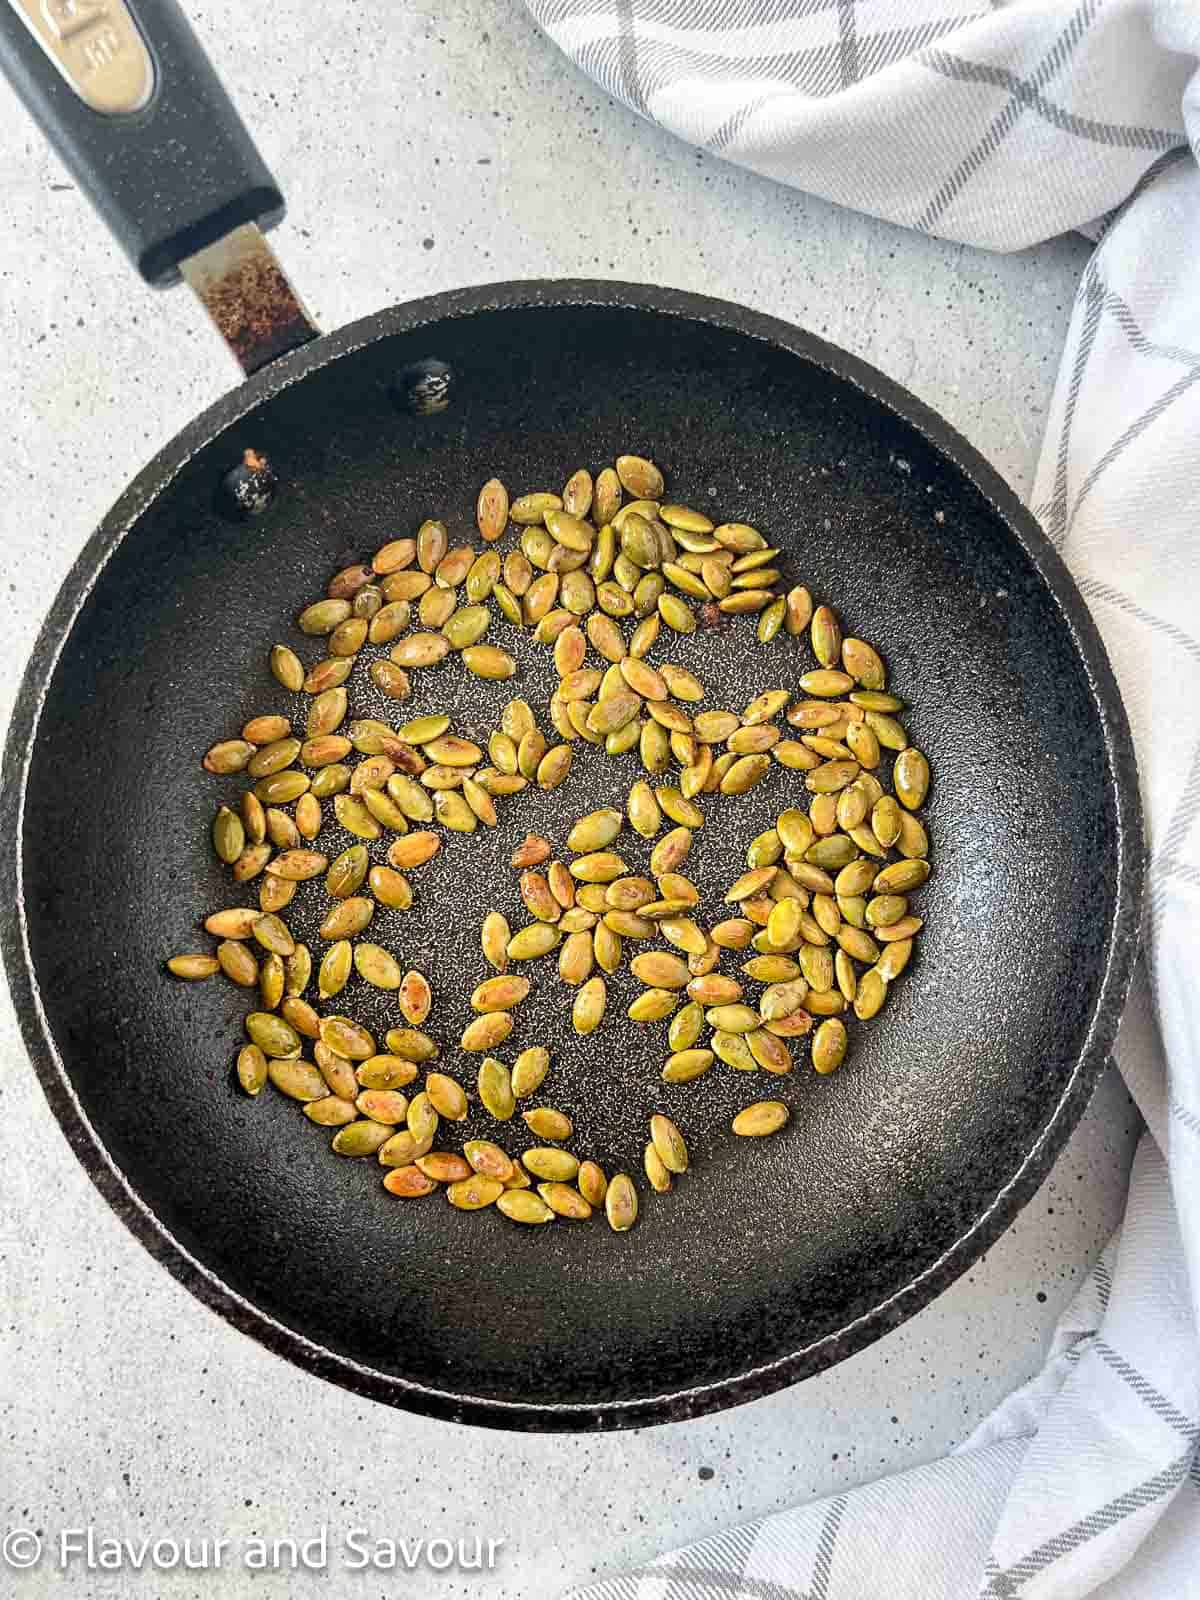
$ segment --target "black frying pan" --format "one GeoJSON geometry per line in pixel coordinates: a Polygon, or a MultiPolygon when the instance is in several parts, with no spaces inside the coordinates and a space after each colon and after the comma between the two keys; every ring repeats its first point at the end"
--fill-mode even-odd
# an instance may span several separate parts
{"type": "MultiPolygon", "coordinates": [[[[195,421],[140,474],[88,543],[52,609],[26,675],[6,752],[2,844],[4,954],[30,1054],[72,1146],[116,1211],[181,1281],[233,1323],[307,1369],[388,1403],[475,1423],[538,1429],[607,1428],[682,1418],[769,1392],[843,1358],[916,1312],[976,1260],[1032,1194],[1075,1124],[1107,1059],[1134,957],[1143,841],[1129,729],[1097,633],[1063,567],[1028,513],[972,448],[924,406],[862,362],[773,319],[695,296],[622,284],[565,282],[498,285],[397,307],[286,353],[195,421]],[[852,1059],[829,1081],[801,1069],[761,1090],[728,1070],[671,1089],[661,1085],[662,1034],[624,1021],[634,985],[626,967],[611,984],[610,1023],[586,1044],[573,1039],[557,974],[543,973],[513,1041],[554,1047],[553,1101],[575,1115],[591,1154],[635,1170],[649,1110],[668,1109],[688,1131],[695,1170],[622,1237],[600,1224],[520,1231],[494,1213],[463,1217],[439,1201],[394,1202],[369,1164],[341,1161],[280,1096],[247,1103],[230,1079],[245,1001],[230,985],[178,985],[161,973],[165,955],[196,946],[199,915],[238,898],[204,843],[214,804],[241,786],[202,773],[198,754],[254,712],[291,706],[266,671],[265,648],[337,570],[434,512],[467,535],[477,486],[496,470],[517,490],[559,483],[582,462],[596,469],[626,447],[655,456],[678,495],[763,527],[796,573],[884,650],[936,779],[928,817],[936,861],[919,955],[876,1023],[853,1028],[852,1059]],[[247,447],[267,453],[281,486],[265,516],[237,521],[219,487],[247,447]],[[787,1134],[749,1149],[726,1132],[732,1111],[761,1092],[782,1093],[795,1114],[787,1134]],[[447,408],[416,415],[405,369],[433,359],[450,369],[447,408]]],[[[279,196],[170,4],[137,7],[158,71],[150,107],[108,121],[82,107],[11,9],[0,6],[7,67],[152,280],[230,228],[279,210],[279,196]]],[[[508,853],[527,827],[563,838],[563,819],[622,797],[638,768],[580,758],[565,788],[508,802],[495,832],[448,842],[408,914],[375,926],[401,956],[431,974],[450,1071],[470,1070],[453,1047],[482,967],[477,925],[489,904],[517,913],[508,853]]],[[[744,621],[670,646],[710,687],[710,703],[737,706],[813,663],[796,641],[759,649],[744,621]]],[[[729,882],[748,842],[784,804],[790,777],[780,771],[743,800],[711,805],[689,869],[713,887],[729,882]]],[[[224,296],[247,366],[308,333],[283,281],[259,280],[258,300],[224,296]]],[[[434,670],[404,713],[453,704],[459,730],[486,731],[509,691],[434,670]]],[[[551,686],[547,653],[497,621],[492,631],[521,656],[520,691],[543,709],[551,686]]],[[[351,989],[349,1008],[385,1027],[393,1010],[351,989]]],[[[313,908],[292,918],[311,936],[313,908]]]]}

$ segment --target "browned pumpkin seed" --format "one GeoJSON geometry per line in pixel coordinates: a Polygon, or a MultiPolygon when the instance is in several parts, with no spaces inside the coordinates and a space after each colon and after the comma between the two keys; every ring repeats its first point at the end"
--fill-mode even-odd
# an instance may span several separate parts
{"type": "Polygon", "coordinates": [[[433,1193],[437,1185],[417,1164],[411,1163],[406,1165],[393,1168],[386,1173],[383,1182],[384,1188],[394,1195],[404,1198],[421,1198],[433,1193]]]}
{"type": "Polygon", "coordinates": [[[482,1014],[466,1026],[461,1037],[460,1048],[471,1053],[481,1053],[489,1051],[503,1042],[510,1034],[514,1024],[511,1016],[506,1010],[482,1014]]]}

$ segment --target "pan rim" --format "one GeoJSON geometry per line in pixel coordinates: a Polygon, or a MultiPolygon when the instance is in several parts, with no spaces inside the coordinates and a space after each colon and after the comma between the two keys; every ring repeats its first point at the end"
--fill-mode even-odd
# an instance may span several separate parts
{"type": "Polygon", "coordinates": [[[372,313],[287,355],[217,400],[184,428],[139,472],[85,544],[54,599],[24,672],[5,744],[0,792],[0,942],[23,1040],[52,1111],[76,1156],[118,1217],[179,1283],[228,1323],[299,1367],[367,1398],[441,1419],[510,1430],[556,1432],[616,1429],[684,1420],[765,1396],[843,1360],[920,1311],[981,1257],[1035,1192],[1081,1116],[1104,1067],[1123,1011],[1137,951],[1146,848],[1135,755],[1127,716],[1096,624],[1061,558],[1030,512],[976,448],[921,400],[863,360],[790,323],[716,298],[619,280],[533,279],[446,291],[372,313]],[[78,615],[113,553],[182,468],[218,434],[265,400],[380,338],[494,310],[581,309],[589,307],[635,310],[700,322],[773,345],[842,379],[906,422],[973,484],[1047,584],[1083,669],[1104,744],[1116,819],[1117,881],[1104,965],[1083,1047],[1035,1141],[991,1202],[936,1259],[868,1310],[834,1331],[761,1365],[681,1390],[594,1402],[504,1400],[438,1389],[374,1369],[317,1344],[232,1290],[180,1242],[148,1206],[104,1146],[75,1091],[47,1023],[29,947],[20,850],[27,778],[48,685],[78,615]]]}

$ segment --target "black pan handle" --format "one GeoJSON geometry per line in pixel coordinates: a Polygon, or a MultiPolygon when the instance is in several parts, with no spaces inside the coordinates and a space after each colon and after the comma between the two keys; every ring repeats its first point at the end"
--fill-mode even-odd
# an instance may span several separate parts
{"type": "Polygon", "coordinates": [[[0,0],[0,66],[145,281],[161,287],[179,279],[179,264],[245,224],[274,225],[284,214],[283,196],[175,0],[0,0]]]}

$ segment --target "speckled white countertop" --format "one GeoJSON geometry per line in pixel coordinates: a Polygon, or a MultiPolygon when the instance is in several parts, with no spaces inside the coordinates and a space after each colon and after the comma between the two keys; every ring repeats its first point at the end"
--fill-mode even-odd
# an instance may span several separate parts
{"type": "MultiPolygon", "coordinates": [[[[285,1365],[205,1311],[136,1245],[81,1172],[40,1095],[5,997],[0,1017],[0,1528],[94,1528],[97,1536],[231,1539],[219,1571],[167,1575],[57,1569],[51,1551],[34,1570],[0,1580],[3,1595],[85,1597],[422,1596],[552,1597],[574,1580],[643,1561],[670,1545],[794,1501],[913,1464],[950,1449],[1002,1395],[1033,1372],[1053,1322],[1119,1216],[1138,1117],[1112,1073],[1041,1192],[984,1260],[927,1310],[874,1347],[800,1387],[712,1419],[630,1434],[577,1439],[483,1434],[374,1407],[285,1365]],[[381,1537],[502,1539],[491,1574],[355,1572],[342,1540],[353,1527],[381,1537]],[[312,1576],[247,1570],[239,1554],[253,1535],[306,1537],[328,1527],[327,1569],[312,1576]]],[[[1022,492],[1029,484],[1075,283],[1089,247],[1079,239],[1000,259],[902,232],[780,188],[673,142],[575,75],[511,0],[335,8],[284,0],[250,17],[235,0],[206,0],[189,8],[291,201],[277,245],[326,328],[388,303],[452,286],[526,276],[611,276],[678,286],[746,303],[804,325],[870,360],[947,415],[1022,492]]],[[[150,454],[235,380],[229,361],[184,291],[156,296],[135,280],[8,92],[0,88],[0,302],[8,425],[0,459],[0,720],[5,720],[44,609],[91,526],[150,454]]]]}

